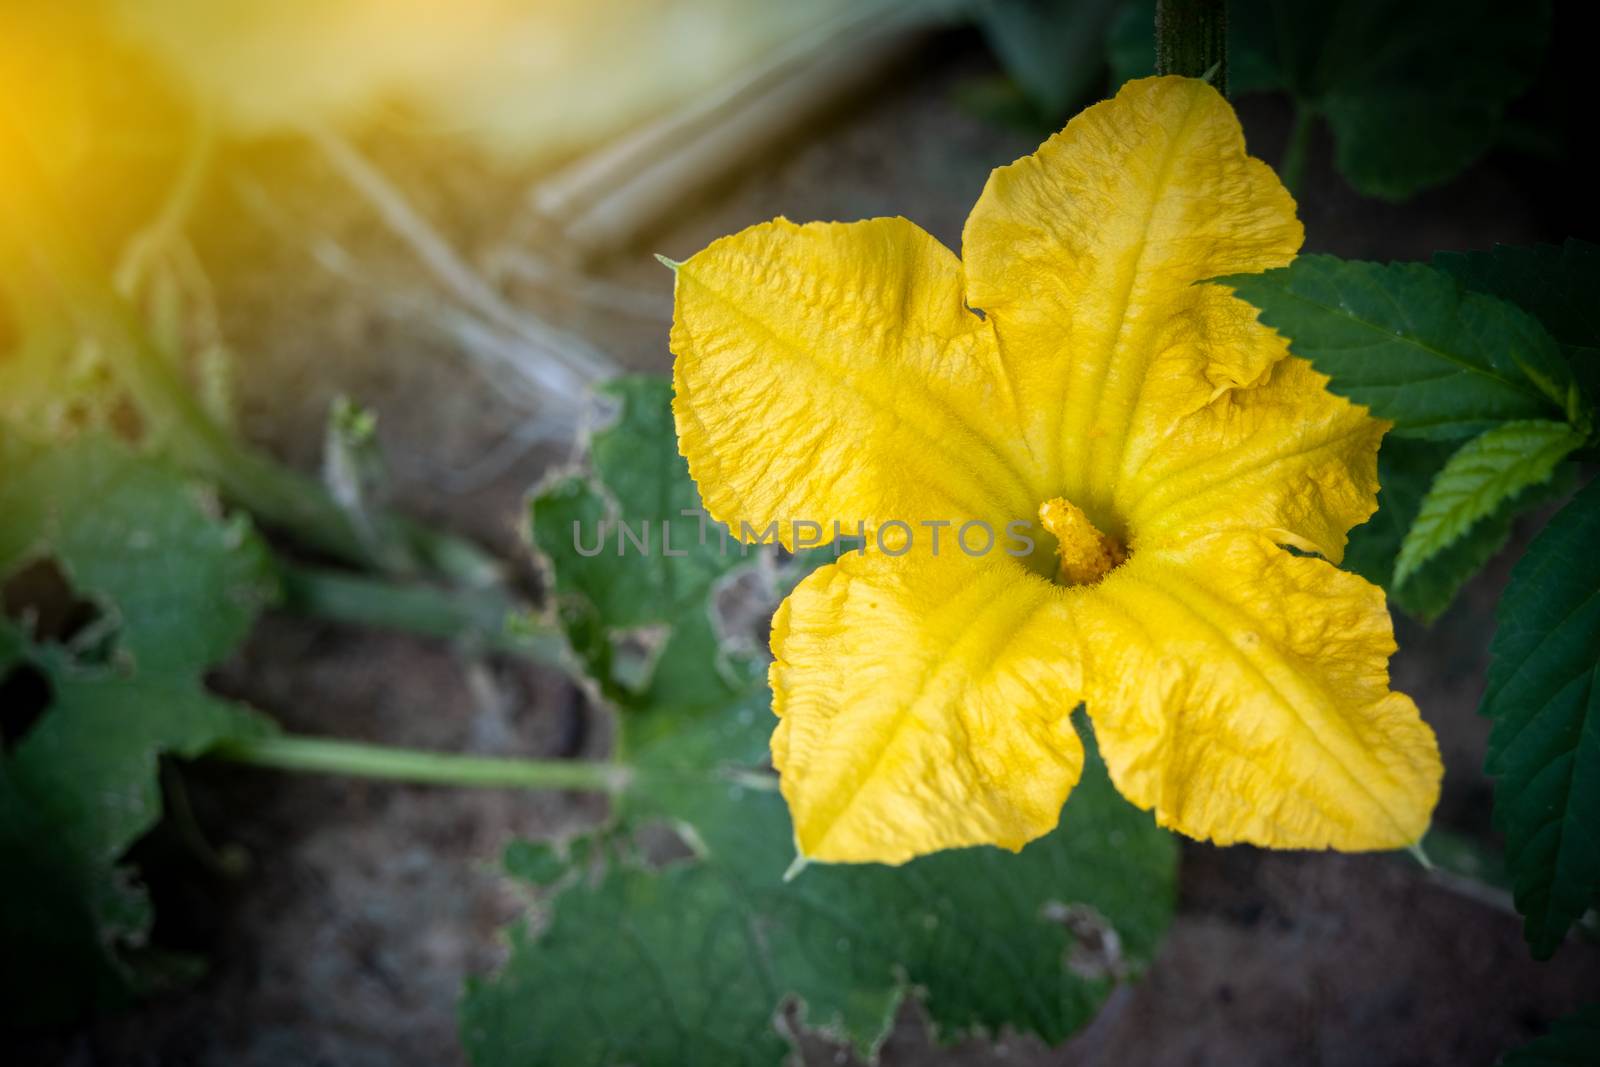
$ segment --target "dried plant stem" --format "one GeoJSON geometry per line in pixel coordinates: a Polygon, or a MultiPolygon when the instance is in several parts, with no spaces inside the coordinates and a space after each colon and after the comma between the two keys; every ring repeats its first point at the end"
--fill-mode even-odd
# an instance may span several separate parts
{"type": "Polygon", "coordinates": [[[556,329],[525,310],[511,308],[457,253],[384,174],[335,131],[318,125],[305,130],[340,176],[372,205],[391,232],[403,241],[446,292],[483,321],[521,343],[521,370],[562,401],[578,401],[592,384],[617,372],[613,363],[578,336],[556,329]]]}

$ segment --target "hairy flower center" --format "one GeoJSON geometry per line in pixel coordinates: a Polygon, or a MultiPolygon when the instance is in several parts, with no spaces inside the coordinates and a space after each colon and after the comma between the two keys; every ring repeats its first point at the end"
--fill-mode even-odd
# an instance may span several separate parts
{"type": "Polygon", "coordinates": [[[1057,539],[1056,552],[1058,563],[1056,581],[1068,585],[1090,585],[1098,582],[1126,559],[1126,551],[1118,541],[1102,533],[1080,508],[1063,498],[1053,498],[1040,506],[1039,519],[1044,528],[1057,539]]]}

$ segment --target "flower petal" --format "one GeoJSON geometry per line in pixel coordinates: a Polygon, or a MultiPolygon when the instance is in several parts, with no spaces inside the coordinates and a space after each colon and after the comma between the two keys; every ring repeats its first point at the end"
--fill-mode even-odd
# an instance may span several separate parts
{"type": "Polygon", "coordinates": [[[799,226],[780,219],[719,240],[678,267],[673,331],[675,410],[680,446],[710,514],[738,532],[741,521],[758,530],[775,521],[787,546],[794,520],[844,524],[976,518],[995,524],[1030,516],[1041,498],[1008,383],[1000,376],[992,327],[964,305],[962,267],[951,252],[904,218],[799,226]]]}
{"type": "Polygon", "coordinates": [[[994,172],[966,224],[963,240],[970,302],[994,322],[1005,362],[1031,417],[1027,428],[1047,467],[1053,492],[1084,508],[1102,529],[1116,525],[1113,497],[1130,440],[1212,400],[1218,389],[1253,381],[1286,352],[1281,340],[1254,322],[1254,313],[1223,288],[1194,284],[1209,278],[1282,266],[1290,261],[1304,237],[1291,199],[1268,166],[1246,155],[1238,121],[1224,99],[1201,80],[1154,78],[1127,83],[1114,99],[1088,108],[1031,156],[994,172]],[[1187,376],[1168,374],[1147,382],[1149,367],[1163,355],[1186,366],[1187,376]]]}
{"type": "Polygon", "coordinates": [[[1183,548],[1139,553],[1073,608],[1090,664],[1087,704],[1113,782],[1132,802],[1155,811],[1159,823],[1197,838],[1286,848],[1387,849],[1413,844],[1427,830],[1443,771],[1435,739],[1410,697],[1389,690],[1386,663],[1395,646],[1382,590],[1319,559],[1293,556],[1262,534],[1230,533],[1201,539],[1183,548]]]}
{"type": "Polygon", "coordinates": [[[1085,753],[1070,720],[1080,698],[1081,676],[1061,628],[1069,592],[1025,571],[1016,561],[945,554],[904,559],[852,554],[811,574],[786,600],[775,618],[772,638],[774,709],[781,719],[771,745],[802,856],[824,861],[897,863],[939,849],[990,842],[1014,850],[1056,826],[1063,802],[1081,773],[1085,753]]]}
{"type": "MultiPolygon", "coordinates": [[[[1198,536],[1230,529],[1255,529],[1269,532],[1282,542],[1340,563],[1350,528],[1368,519],[1377,507],[1376,455],[1388,423],[1370,418],[1365,409],[1326,391],[1326,378],[1296,356],[1274,363],[1259,385],[1229,391],[1196,411],[1173,418],[1166,426],[1145,426],[1129,440],[1128,470],[1115,488],[1115,510],[1125,523],[1136,551],[1189,542],[1198,536]]],[[[1153,371],[1151,390],[1160,390],[1161,382],[1153,371]]]]}

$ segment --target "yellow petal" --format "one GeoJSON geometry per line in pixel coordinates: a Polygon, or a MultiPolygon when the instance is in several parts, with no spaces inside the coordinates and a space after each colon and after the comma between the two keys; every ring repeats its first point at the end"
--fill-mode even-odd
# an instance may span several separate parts
{"type": "Polygon", "coordinates": [[[1084,755],[1069,716],[1080,701],[1081,676],[1061,628],[1068,591],[1027,572],[1016,561],[948,555],[902,559],[851,555],[810,575],[781,606],[772,632],[774,709],[781,718],[771,746],[802,856],[824,861],[897,863],[939,849],[991,842],[1013,850],[1056,826],[1063,801],[1080,776],[1084,755]]]}
{"type": "MultiPolygon", "coordinates": [[[[1187,542],[1201,535],[1232,529],[1269,531],[1281,542],[1341,562],[1349,528],[1366,520],[1376,508],[1376,455],[1388,424],[1371,418],[1364,409],[1326,391],[1326,379],[1298,357],[1289,357],[1271,366],[1261,384],[1227,392],[1214,401],[1167,424],[1145,426],[1129,443],[1129,472],[1117,483],[1115,512],[1125,524],[1136,552],[1187,542]]],[[[1152,373],[1153,388],[1160,388],[1160,379],[1152,373]]]]}
{"type": "Polygon", "coordinates": [[[1220,287],[1195,285],[1207,278],[1285,265],[1304,236],[1290,197],[1267,165],[1247,156],[1238,122],[1225,100],[1203,81],[1155,77],[1126,84],[1115,98],[1085,110],[1033,155],[994,172],[966,224],[963,240],[970,302],[994,322],[1008,370],[1028,415],[1027,430],[1047,470],[1051,493],[1080,505],[1101,528],[1120,535],[1113,498],[1129,443],[1214,398],[1219,390],[1254,381],[1286,352],[1280,339],[1254,322],[1254,312],[1220,287]],[[1170,372],[1150,380],[1147,373],[1160,357],[1170,372]]]}
{"type": "Polygon", "coordinates": [[[978,518],[996,525],[1031,517],[1042,497],[1009,384],[1000,373],[993,328],[964,304],[962,267],[950,251],[905,219],[876,219],[852,224],[793,224],[781,219],[719,240],[678,267],[673,331],[675,411],[680,446],[710,514],[739,533],[743,522],[758,532],[774,521],[786,546],[795,520],[844,524],[978,518]]]}
{"type": "Polygon", "coordinates": [[[1202,539],[1182,548],[1139,552],[1074,605],[1074,618],[1089,661],[1087,703],[1102,754],[1116,786],[1134,803],[1154,810],[1159,823],[1197,838],[1286,848],[1389,849],[1414,843],[1426,832],[1443,771],[1434,736],[1409,697],[1389,690],[1386,664],[1395,647],[1382,590],[1319,559],[1293,556],[1262,534],[1232,533],[1202,539]]]}

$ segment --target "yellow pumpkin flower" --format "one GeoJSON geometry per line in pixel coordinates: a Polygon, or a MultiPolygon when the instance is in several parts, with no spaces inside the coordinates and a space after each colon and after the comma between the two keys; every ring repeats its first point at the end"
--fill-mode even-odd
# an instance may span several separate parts
{"type": "Polygon", "coordinates": [[[904,218],[798,226],[781,219],[717,241],[677,268],[673,345],[677,435],[709,514],[747,539],[772,528],[790,548],[813,529],[866,531],[865,547],[811,573],[773,619],[774,758],[803,858],[894,863],[941,849],[990,842],[1013,850],[1054,828],[1085,758],[1070,715],[1084,704],[1115,786],[1164,825],[1197,838],[1286,848],[1391,849],[1417,841],[1428,826],[1442,774],[1435,738],[1409,697],[1389,690],[1387,663],[1396,646],[1381,590],[1339,568],[1348,530],[1375,511],[1377,447],[1387,426],[1340,397],[1215,277],[1287,265],[1304,238],[1293,200],[1267,166],[1248,155],[1232,108],[1205,82],[1171,77],[1139,80],[1081,114],[1031,156],[993,172],[963,231],[963,261],[904,218]]]}

